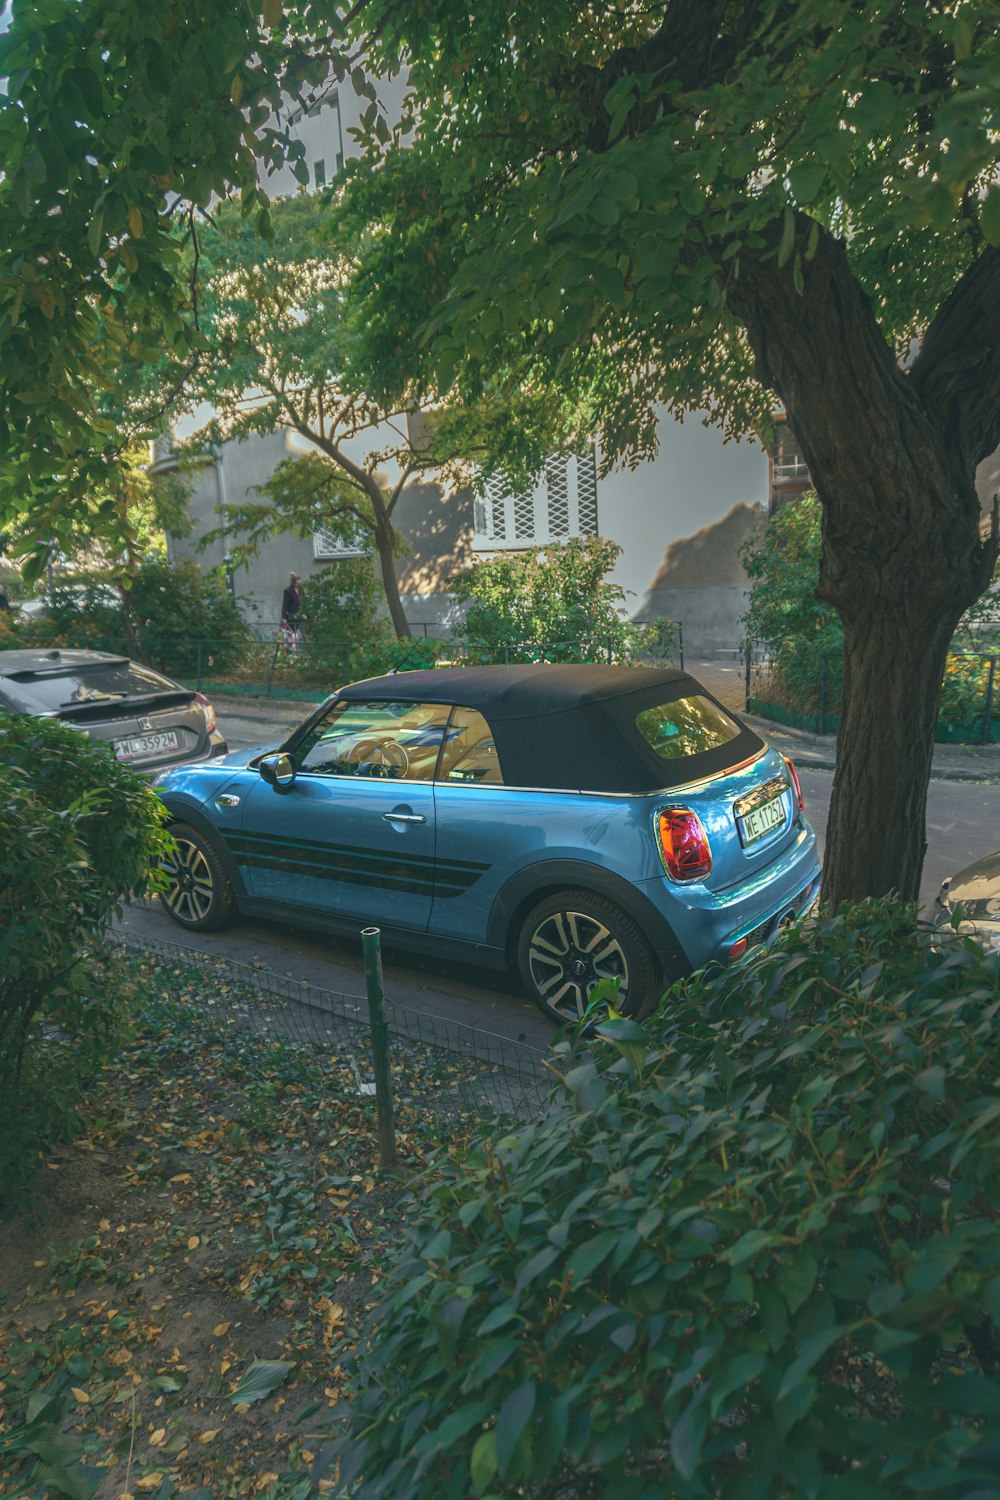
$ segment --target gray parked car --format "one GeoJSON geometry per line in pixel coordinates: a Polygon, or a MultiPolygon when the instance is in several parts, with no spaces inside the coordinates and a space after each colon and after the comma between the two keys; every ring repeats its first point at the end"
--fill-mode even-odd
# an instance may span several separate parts
{"type": "Polygon", "coordinates": [[[934,903],[932,920],[937,927],[951,926],[957,908],[961,908],[957,931],[977,938],[988,950],[1000,952],[1000,851],[983,857],[944,881],[934,903]]]}
{"type": "Polygon", "coordinates": [[[108,741],[117,759],[144,773],[177,764],[226,755],[227,745],[216,725],[212,704],[200,693],[175,683],[155,670],[122,656],[96,651],[61,649],[0,650],[0,711],[60,719],[96,739],[108,741]]]}

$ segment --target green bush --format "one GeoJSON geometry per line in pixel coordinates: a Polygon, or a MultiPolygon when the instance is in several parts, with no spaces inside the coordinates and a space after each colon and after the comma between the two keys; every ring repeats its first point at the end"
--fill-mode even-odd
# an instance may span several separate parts
{"type": "MultiPolygon", "coordinates": [[[[159,555],[143,560],[127,588],[138,654],[149,664],[173,677],[193,677],[197,670],[223,672],[239,665],[253,644],[253,635],[227,590],[222,569],[202,570],[194,560],[182,558],[171,563],[159,555]]],[[[41,645],[57,644],[123,652],[130,646],[123,607],[109,598],[109,586],[103,575],[79,575],[71,585],[57,589],[48,619],[19,629],[24,644],[41,645]]]]}
{"type": "Polygon", "coordinates": [[[72,1133],[75,1102],[87,1079],[114,1048],[119,1032],[122,1004],[120,987],[109,982],[102,940],[109,921],[129,896],[144,894],[163,842],[159,802],[135,774],[115,761],[108,748],[59,723],[11,715],[0,722],[0,796],[4,809],[4,834],[0,848],[0,1198],[14,1197],[30,1180],[46,1147],[72,1133]]]}
{"type": "Polygon", "coordinates": [[[814,494],[809,493],[784,505],[761,527],[752,532],[741,550],[741,560],[750,582],[750,603],[744,621],[748,638],[757,646],[766,648],[772,667],[790,707],[810,710],[817,707],[822,659],[827,658],[826,704],[833,712],[840,697],[844,630],[834,607],[817,599],[821,549],[821,509],[814,494]]]}
{"type": "Polygon", "coordinates": [[[606,579],[623,550],[617,543],[600,537],[588,537],[479,560],[449,581],[456,597],[469,603],[464,623],[455,638],[466,658],[475,661],[632,662],[638,655],[670,657],[677,629],[672,622],[659,622],[652,626],[638,626],[629,621],[624,610],[625,590],[606,579]],[[665,625],[669,633],[670,649],[662,637],[665,625]]]}
{"type": "Polygon", "coordinates": [[[341,1481],[360,1497],[598,1497],[602,1500],[814,1500],[890,1500],[925,1493],[965,1500],[996,1496],[1000,1446],[1000,1226],[1000,959],[950,936],[935,943],[889,902],[852,909],[794,932],[748,968],[694,977],[645,1025],[613,1019],[560,1053],[553,1099],[537,1121],[442,1165],[412,1209],[412,1226],[354,1374],[348,1436],[341,1443],[341,1481]]]}

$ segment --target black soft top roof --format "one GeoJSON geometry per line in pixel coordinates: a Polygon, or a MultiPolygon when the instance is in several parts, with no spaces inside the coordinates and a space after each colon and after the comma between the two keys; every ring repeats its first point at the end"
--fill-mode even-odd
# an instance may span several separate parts
{"type": "Polygon", "coordinates": [[[358,682],[339,690],[340,699],[457,704],[480,712],[493,730],[505,783],[514,786],[629,793],[658,790],[722,772],[754,756],[765,746],[757,735],[726,709],[738,732],[726,745],[670,762],[657,755],[639,733],[634,720],[642,709],[696,694],[718,703],[695,678],[678,669],[585,665],[535,664],[437,669],[397,673],[358,682]]]}

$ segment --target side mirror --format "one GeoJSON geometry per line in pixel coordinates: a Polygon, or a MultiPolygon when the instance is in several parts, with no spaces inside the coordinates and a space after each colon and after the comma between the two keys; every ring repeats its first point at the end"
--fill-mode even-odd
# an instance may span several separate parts
{"type": "Polygon", "coordinates": [[[262,757],[258,764],[258,770],[261,777],[277,791],[289,790],[294,781],[296,773],[294,761],[288,753],[278,753],[262,757]]]}

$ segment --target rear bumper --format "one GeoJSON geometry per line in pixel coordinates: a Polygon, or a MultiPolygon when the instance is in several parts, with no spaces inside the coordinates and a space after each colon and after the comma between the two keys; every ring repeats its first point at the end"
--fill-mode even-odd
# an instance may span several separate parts
{"type": "Polygon", "coordinates": [[[716,893],[701,885],[687,887],[673,883],[666,877],[640,883],[643,893],[668,919],[693,971],[713,962],[728,964],[730,947],[745,936],[748,940],[748,954],[772,940],[782,924],[798,917],[814,902],[819,889],[820,865],[814,831],[805,819],[794,843],[752,880],[716,893]]]}

